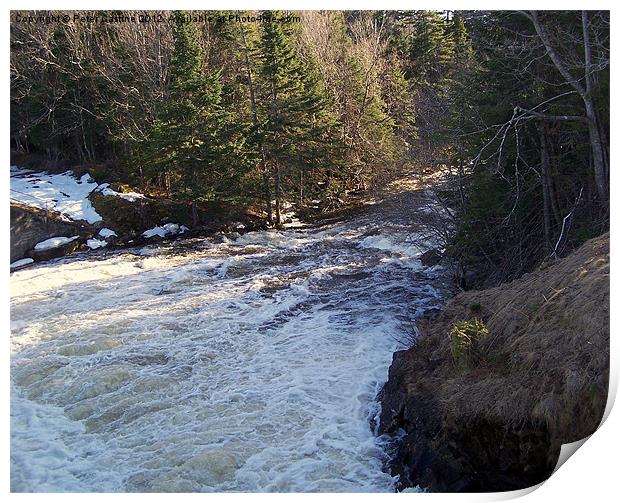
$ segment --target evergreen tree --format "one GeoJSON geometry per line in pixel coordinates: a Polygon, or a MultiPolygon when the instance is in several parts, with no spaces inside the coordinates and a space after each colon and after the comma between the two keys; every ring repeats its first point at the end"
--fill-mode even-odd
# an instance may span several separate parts
{"type": "Polygon", "coordinates": [[[198,200],[221,199],[233,194],[242,173],[245,159],[241,152],[241,141],[239,133],[232,126],[229,113],[222,105],[222,87],[219,72],[205,72],[203,68],[203,52],[194,23],[185,22],[183,13],[176,12],[173,27],[174,44],[169,73],[170,82],[169,93],[153,127],[143,143],[144,152],[141,159],[146,175],[156,180],[175,196],[198,200]]]}
{"type": "Polygon", "coordinates": [[[470,63],[473,58],[473,49],[471,40],[465,26],[463,13],[455,12],[452,18],[449,29],[453,50],[453,63],[458,67],[464,66],[470,63]]]}
{"type": "Polygon", "coordinates": [[[395,133],[400,141],[397,147],[406,151],[410,148],[417,137],[416,118],[411,86],[406,77],[397,58],[394,58],[391,62],[384,83],[384,91],[386,106],[386,114],[393,120],[395,133]]]}
{"type": "MultiPolygon", "coordinates": [[[[330,159],[329,152],[336,138],[335,115],[329,111],[326,95],[317,75],[310,63],[304,64],[297,54],[291,30],[284,23],[274,22],[265,22],[263,32],[259,45],[263,98],[260,109],[260,142],[265,151],[266,161],[271,168],[274,180],[275,214],[276,225],[281,223],[281,215],[283,191],[297,172],[303,176],[304,170],[310,169],[322,159],[330,159]]],[[[267,18],[277,17],[278,13],[267,11],[262,14],[267,18]]]]}
{"type": "Polygon", "coordinates": [[[414,14],[413,19],[413,35],[410,40],[409,53],[411,64],[409,77],[416,81],[433,85],[439,83],[446,75],[449,63],[452,59],[454,49],[451,41],[447,34],[447,24],[443,15],[436,11],[421,11],[414,14]]]}

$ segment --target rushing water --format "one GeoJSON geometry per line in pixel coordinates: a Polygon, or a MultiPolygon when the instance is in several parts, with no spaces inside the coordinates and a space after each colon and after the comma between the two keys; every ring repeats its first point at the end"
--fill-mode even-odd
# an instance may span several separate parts
{"type": "Polygon", "coordinates": [[[171,244],[67,258],[15,272],[11,279],[11,483],[13,491],[391,491],[395,481],[382,470],[387,439],[375,436],[370,426],[379,409],[375,397],[385,380],[393,352],[410,331],[414,315],[440,304],[441,268],[425,269],[417,258],[426,245],[400,209],[378,205],[352,219],[320,227],[181,241],[171,244]]]}

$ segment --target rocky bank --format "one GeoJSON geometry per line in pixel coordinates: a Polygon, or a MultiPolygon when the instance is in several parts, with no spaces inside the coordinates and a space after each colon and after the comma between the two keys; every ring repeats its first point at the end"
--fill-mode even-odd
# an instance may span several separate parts
{"type": "Polygon", "coordinates": [[[79,245],[95,235],[97,231],[95,227],[84,221],[71,221],[64,219],[57,213],[17,203],[12,202],[10,206],[10,258],[12,262],[25,257],[30,257],[36,260],[46,260],[75,251],[79,245]],[[34,250],[35,244],[56,236],[71,236],[76,235],[80,237],[66,246],[38,252],[34,250]]]}
{"type": "Polygon", "coordinates": [[[394,453],[388,470],[399,477],[399,490],[417,485],[428,491],[463,491],[472,492],[516,490],[540,483],[550,476],[556,464],[561,445],[579,440],[593,433],[601,422],[607,399],[609,360],[609,233],[587,242],[565,259],[547,261],[538,270],[510,283],[486,290],[465,292],[455,296],[435,318],[420,320],[416,343],[410,349],[395,353],[388,381],[379,395],[382,408],[379,431],[394,436],[394,453]],[[482,321],[488,332],[472,343],[468,365],[458,365],[449,334],[460,321],[482,321]]]}

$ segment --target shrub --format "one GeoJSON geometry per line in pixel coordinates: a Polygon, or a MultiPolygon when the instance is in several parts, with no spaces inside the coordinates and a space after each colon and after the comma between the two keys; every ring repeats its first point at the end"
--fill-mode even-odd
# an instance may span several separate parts
{"type": "Polygon", "coordinates": [[[454,364],[458,371],[463,371],[468,370],[477,364],[480,360],[479,340],[488,335],[488,329],[480,319],[475,319],[472,321],[459,321],[454,324],[449,334],[450,342],[450,348],[454,364]]]}

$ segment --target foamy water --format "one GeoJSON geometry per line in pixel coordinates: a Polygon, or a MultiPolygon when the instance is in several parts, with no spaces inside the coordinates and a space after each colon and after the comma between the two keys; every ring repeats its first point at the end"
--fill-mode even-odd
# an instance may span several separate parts
{"type": "Polygon", "coordinates": [[[11,482],[13,491],[392,491],[395,481],[382,470],[387,439],[375,436],[370,424],[379,410],[375,396],[386,379],[393,352],[410,331],[413,316],[442,303],[437,287],[443,272],[440,268],[424,269],[417,258],[424,248],[408,228],[376,221],[372,215],[317,229],[271,231],[214,239],[183,241],[181,246],[166,245],[59,260],[13,273],[11,279],[11,427],[11,482]]]}

